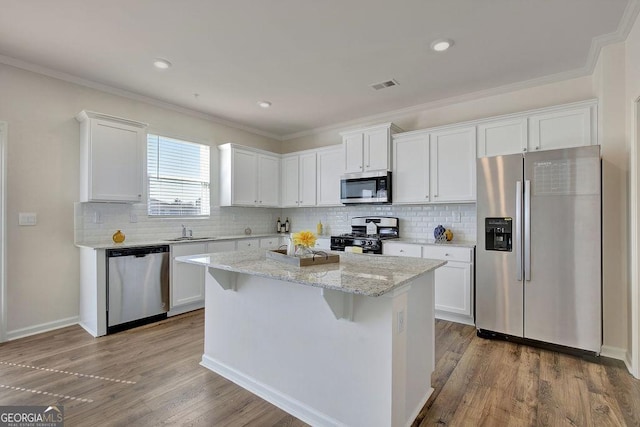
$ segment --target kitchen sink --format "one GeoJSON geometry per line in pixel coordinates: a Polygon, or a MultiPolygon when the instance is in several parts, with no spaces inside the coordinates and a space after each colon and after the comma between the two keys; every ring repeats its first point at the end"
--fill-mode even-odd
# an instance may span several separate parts
{"type": "Polygon", "coordinates": [[[212,240],[216,238],[214,237],[211,236],[207,237],[180,237],[169,239],[165,239],[165,241],[177,242],[180,241],[188,241],[207,240],[212,240]]]}

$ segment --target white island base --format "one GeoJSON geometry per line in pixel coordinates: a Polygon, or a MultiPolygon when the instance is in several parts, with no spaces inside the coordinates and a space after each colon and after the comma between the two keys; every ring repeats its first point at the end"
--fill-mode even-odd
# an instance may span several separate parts
{"type": "Polygon", "coordinates": [[[431,377],[434,367],[434,272],[430,271],[383,295],[374,297],[342,292],[209,267],[206,277],[205,328],[205,344],[202,365],[228,379],[313,426],[410,426],[432,392],[431,377]]]}

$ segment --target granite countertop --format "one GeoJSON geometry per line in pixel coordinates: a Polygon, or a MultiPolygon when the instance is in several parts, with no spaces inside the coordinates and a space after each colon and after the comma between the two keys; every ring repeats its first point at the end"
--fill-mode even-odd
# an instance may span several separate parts
{"type": "Polygon", "coordinates": [[[339,263],[302,267],[297,267],[275,260],[266,258],[265,249],[247,250],[177,257],[176,260],[218,269],[306,285],[373,297],[381,296],[441,266],[445,265],[447,261],[366,254],[353,254],[341,252],[330,252],[341,256],[339,263]]]}
{"type": "Polygon", "coordinates": [[[437,242],[433,239],[415,238],[400,238],[394,239],[385,241],[385,242],[394,243],[392,242],[402,243],[424,245],[447,246],[473,248],[476,246],[476,242],[468,241],[456,240],[445,242],[437,242]]]}
{"type": "Polygon", "coordinates": [[[115,243],[110,240],[103,242],[76,242],[75,245],[79,247],[83,247],[95,249],[105,249],[124,248],[148,246],[167,245],[171,245],[203,242],[227,240],[278,237],[284,236],[286,234],[279,234],[271,233],[269,234],[257,234],[245,235],[247,234],[224,236],[208,237],[192,239],[188,239],[175,241],[168,238],[164,239],[146,240],[126,240],[122,243],[115,243]]]}

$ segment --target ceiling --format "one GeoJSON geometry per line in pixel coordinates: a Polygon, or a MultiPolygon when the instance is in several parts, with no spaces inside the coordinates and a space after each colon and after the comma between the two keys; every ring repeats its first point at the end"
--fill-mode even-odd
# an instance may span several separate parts
{"type": "Polygon", "coordinates": [[[552,75],[565,77],[590,73],[600,45],[620,40],[637,0],[277,0],[109,0],[0,0],[0,61],[92,85],[104,86],[202,113],[278,139],[287,139],[314,129],[552,75]],[[428,48],[433,40],[446,37],[456,42],[448,52],[436,53],[428,48]],[[168,59],[174,66],[162,72],[151,65],[157,57],[168,59]],[[394,78],[400,85],[376,91],[369,85],[394,78]],[[273,102],[270,109],[260,108],[256,102],[263,100],[273,102]]]}

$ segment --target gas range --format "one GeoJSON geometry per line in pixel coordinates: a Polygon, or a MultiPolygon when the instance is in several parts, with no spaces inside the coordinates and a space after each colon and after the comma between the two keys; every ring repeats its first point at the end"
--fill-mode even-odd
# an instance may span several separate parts
{"type": "Polygon", "coordinates": [[[348,247],[357,247],[362,248],[362,253],[382,254],[382,240],[399,238],[399,222],[398,218],[392,217],[353,217],[351,221],[352,232],[335,236],[331,236],[331,250],[343,251],[348,247]]]}

